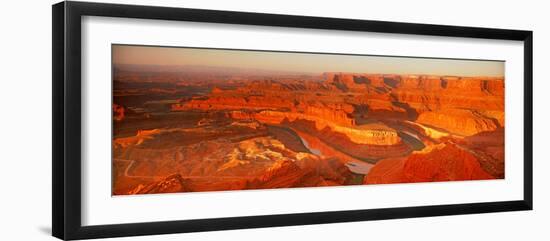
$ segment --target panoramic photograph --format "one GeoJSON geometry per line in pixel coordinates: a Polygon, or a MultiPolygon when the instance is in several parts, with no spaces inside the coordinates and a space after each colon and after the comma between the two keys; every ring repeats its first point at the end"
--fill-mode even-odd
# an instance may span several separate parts
{"type": "Polygon", "coordinates": [[[504,179],[505,61],[359,55],[326,53],[312,53],[130,45],[113,44],[112,53],[112,195],[123,195],[310,187],[504,179]]]}

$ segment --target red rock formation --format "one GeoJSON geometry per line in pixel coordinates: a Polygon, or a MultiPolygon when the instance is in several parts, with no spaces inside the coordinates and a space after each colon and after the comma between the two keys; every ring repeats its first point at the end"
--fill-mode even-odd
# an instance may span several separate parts
{"type": "MultiPolygon", "coordinates": [[[[303,181],[304,176],[308,175],[307,171],[303,170],[292,161],[282,161],[277,165],[269,169],[266,173],[259,177],[247,183],[247,187],[251,189],[268,188],[282,188],[295,187],[301,184],[303,181]]],[[[318,176],[312,181],[316,183],[322,182],[322,180],[318,176]]]]}
{"type": "Polygon", "coordinates": [[[329,84],[336,86],[339,89],[345,92],[350,91],[350,90],[357,91],[365,90],[368,88],[367,87],[364,82],[359,81],[355,81],[360,79],[356,76],[352,74],[345,73],[341,73],[339,74],[335,74],[326,80],[326,83],[329,84]]]}
{"type": "Polygon", "coordinates": [[[186,180],[182,178],[180,174],[174,174],[168,176],[161,181],[155,182],[145,185],[139,185],[133,190],[127,194],[142,194],[163,193],[169,193],[184,192],[189,191],[188,185],[186,180]]]}
{"type": "Polygon", "coordinates": [[[505,158],[504,148],[505,146],[504,131],[503,127],[493,131],[482,132],[472,136],[464,138],[463,140],[460,140],[460,144],[465,146],[470,149],[474,151],[478,154],[478,158],[483,169],[493,176],[497,178],[504,178],[504,156],[505,158]]]}
{"type": "Polygon", "coordinates": [[[223,90],[217,87],[214,87],[211,92],[212,94],[216,94],[223,93],[223,90]]]}
{"type": "Polygon", "coordinates": [[[324,119],[314,115],[309,115],[292,112],[266,111],[255,112],[232,111],[230,116],[235,119],[256,120],[263,123],[272,124],[281,124],[286,121],[294,122],[297,121],[307,121],[312,122],[315,127],[313,131],[319,131],[323,130],[327,132],[334,132],[344,135],[352,142],[358,144],[385,145],[391,145],[400,144],[401,140],[396,131],[390,128],[369,128],[369,125],[359,126],[354,126],[354,120],[348,118],[344,115],[338,116],[338,112],[334,113],[331,113],[330,118],[324,119]]]}
{"type": "Polygon", "coordinates": [[[459,135],[469,136],[484,131],[491,131],[503,125],[503,80],[498,78],[413,75],[390,75],[343,73],[325,73],[326,79],[323,84],[310,84],[309,87],[316,88],[319,92],[305,88],[302,82],[257,81],[235,90],[223,90],[216,87],[208,97],[195,98],[173,106],[174,111],[183,110],[222,111],[233,110],[231,117],[239,119],[254,119],[264,123],[279,124],[283,121],[306,120],[315,122],[318,130],[330,127],[333,131],[347,135],[355,143],[388,145],[395,144],[400,140],[396,135],[381,134],[391,138],[384,141],[370,141],[372,135],[381,136],[372,131],[362,130],[357,127],[363,120],[382,119],[407,119],[459,135]],[[337,94],[333,88],[325,88],[324,85],[331,85],[347,94],[337,94]]]}
{"type": "Polygon", "coordinates": [[[125,117],[125,108],[123,106],[113,103],[112,110],[113,108],[113,119],[116,121],[122,121],[125,117]]]}
{"type": "Polygon", "coordinates": [[[113,116],[115,127],[132,124],[119,129],[132,129],[116,136],[113,141],[113,166],[115,182],[113,186],[114,194],[180,192],[322,186],[356,184],[358,180],[351,172],[349,166],[363,164],[360,174],[367,174],[364,183],[395,183],[504,178],[504,82],[503,78],[349,73],[324,73],[324,80],[319,76],[305,78],[297,77],[271,77],[250,75],[212,80],[200,79],[157,89],[121,91],[121,96],[142,94],[169,95],[171,99],[182,97],[170,110],[185,113],[162,113],[131,104],[129,109],[113,104],[113,116]],[[205,95],[200,96],[190,93],[195,88],[205,95]],[[139,110],[147,113],[137,116],[133,110],[139,110]]]}
{"type": "Polygon", "coordinates": [[[450,181],[465,180],[482,180],[495,178],[482,168],[476,153],[451,142],[447,142],[435,146],[429,147],[425,151],[416,152],[406,158],[382,160],[375,165],[367,175],[365,179],[365,184],[401,183],[418,182],[450,181]]]}
{"type": "Polygon", "coordinates": [[[365,96],[356,96],[355,100],[358,104],[366,106],[369,114],[362,114],[366,118],[407,118],[414,120],[417,114],[428,111],[436,111],[442,108],[473,109],[479,111],[490,111],[502,112],[504,108],[504,82],[503,78],[487,77],[464,77],[420,75],[377,75],[342,73],[325,73],[327,84],[334,85],[347,92],[361,92],[365,96]]]}
{"type": "Polygon", "coordinates": [[[425,91],[439,91],[444,88],[442,79],[438,76],[416,75],[407,75],[402,77],[401,82],[397,86],[398,88],[405,89],[421,89],[425,91]]]}
{"type": "Polygon", "coordinates": [[[489,118],[476,111],[461,109],[442,109],[440,110],[421,113],[416,121],[416,122],[443,129],[449,132],[465,136],[473,135],[482,132],[495,130],[499,127],[499,123],[494,119],[489,118]]]}
{"type": "Polygon", "coordinates": [[[448,76],[426,75],[387,75],[373,74],[351,73],[329,73],[324,73],[325,79],[325,83],[330,84],[340,84],[349,89],[363,89],[367,87],[382,87],[386,86],[394,88],[409,89],[420,89],[432,91],[436,91],[444,89],[455,90],[470,90],[476,92],[483,92],[487,91],[496,94],[501,93],[504,88],[504,83],[502,78],[496,77],[466,77],[448,76]]]}
{"type": "Polygon", "coordinates": [[[349,179],[351,174],[347,168],[341,163],[335,160],[311,160],[296,162],[286,160],[288,161],[282,161],[273,166],[262,175],[252,180],[248,181],[246,185],[247,189],[285,188],[296,187],[329,186],[342,185],[349,179]]]}
{"type": "Polygon", "coordinates": [[[442,107],[447,108],[463,108],[487,110],[503,110],[504,102],[503,98],[504,92],[504,80],[499,78],[475,77],[470,77],[466,78],[456,77],[414,76],[406,76],[392,92],[397,101],[407,103],[420,111],[426,110],[435,110],[442,107]]]}
{"type": "MultiPolygon", "coordinates": [[[[328,129],[323,129],[317,136],[327,143],[329,143],[336,148],[355,157],[366,159],[376,159],[399,156],[405,155],[411,152],[411,147],[404,143],[399,136],[381,136],[377,138],[375,137],[371,143],[358,143],[344,134],[332,131],[328,129]]],[[[381,135],[385,135],[385,133],[393,133],[391,132],[378,132],[381,135]]],[[[373,134],[377,132],[372,132],[373,134]]]]}
{"type": "MultiPolygon", "coordinates": [[[[363,140],[369,140],[374,144],[358,143],[345,134],[337,132],[332,130],[328,127],[320,130],[315,127],[315,124],[309,121],[297,120],[292,122],[283,124],[287,125],[301,133],[300,135],[316,149],[321,150],[323,154],[327,154],[327,156],[335,156],[333,151],[344,153],[348,156],[342,156],[342,160],[346,161],[372,159],[378,159],[388,157],[402,156],[410,153],[411,148],[400,139],[395,139],[391,136],[387,136],[377,137],[372,139],[368,138],[363,138],[363,140]],[[307,138],[307,136],[311,136],[314,138],[307,138]],[[318,142],[323,142],[320,144],[315,144],[318,142]]],[[[369,132],[372,133],[386,133],[383,131],[379,132],[369,132]]],[[[377,127],[373,127],[370,131],[378,129],[377,127]]],[[[386,132],[391,133],[392,131],[386,132]]]]}
{"type": "Polygon", "coordinates": [[[288,108],[294,108],[294,102],[285,98],[270,97],[248,96],[217,95],[213,95],[206,99],[202,98],[193,99],[185,102],[172,105],[172,111],[195,110],[201,110],[205,111],[212,110],[229,110],[252,109],[265,109],[288,108]]]}

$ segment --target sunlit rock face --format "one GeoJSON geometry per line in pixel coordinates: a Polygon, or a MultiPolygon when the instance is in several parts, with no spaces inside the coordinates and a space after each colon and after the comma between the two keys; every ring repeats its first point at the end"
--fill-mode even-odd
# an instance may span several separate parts
{"type": "MultiPolygon", "coordinates": [[[[159,85],[149,82],[140,83],[134,90],[115,86],[115,97],[113,107],[113,195],[305,187],[493,179],[504,178],[504,78],[328,72],[314,76],[303,75],[259,76],[253,73],[245,76],[232,76],[226,72],[222,75],[188,75],[194,80],[159,85]]],[[[132,81],[140,77],[128,76],[132,81]]],[[[181,77],[168,75],[175,80],[181,77]]]]}
{"type": "Polygon", "coordinates": [[[419,115],[416,121],[419,123],[442,128],[450,132],[465,136],[469,136],[486,131],[493,131],[500,127],[501,127],[498,120],[482,114],[476,111],[460,109],[440,109],[442,110],[426,112],[419,115]]]}
{"type": "Polygon", "coordinates": [[[491,179],[495,178],[482,168],[478,155],[474,152],[451,142],[447,142],[432,146],[421,151],[415,152],[406,158],[382,160],[373,167],[365,179],[365,184],[405,183],[416,182],[458,181],[461,180],[476,180],[491,179]]]}
{"type": "Polygon", "coordinates": [[[308,121],[314,123],[316,131],[321,131],[326,128],[327,128],[331,131],[345,135],[351,141],[358,144],[385,145],[394,145],[400,143],[400,139],[396,131],[390,128],[377,128],[369,129],[364,127],[362,128],[356,128],[351,119],[347,118],[345,114],[339,119],[338,115],[332,115],[324,118],[317,115],[288,112],[270,111],[263,111],[255,113],[245,113],[239,111],[231,113],[231,117],[236,119],[257,120],[263,123],[272,124],[282,124],[283,122],[308,121]]]}
{"type": "Polygon", "coordinates": [[[392,132],[372,132],[368,134],[358,128],[362,119],[407,119],[446,130],[459,135],[470,135],[485,131],[490,131],[503,126],[504,122],[504,83],[503,79],[484,77],[461,77],[410,75],[383,75],[340,73],[324,73],[325,80],[314,86],[306,86],[299,82],[291,84],[285,83],[260,82],[233,90],[215,89],[208,97],[194,99],[172,106],[173,110],[243,110],[248,112],[235,113],[234,117],[248,115],[248,118],[255,118],[266,122],[279,123],[285,118],[290,120],[301,119],[316,121],[319,130],[328,125],[338,132],[345,133],[356,142],[367,144],[377,144],[369,140],[368,136],[386,136],[388,141],[381,141],[380,144],[394,144],[399,141],[392,132]],[[319,92],[311,93],[314,89],[319,92]]]}

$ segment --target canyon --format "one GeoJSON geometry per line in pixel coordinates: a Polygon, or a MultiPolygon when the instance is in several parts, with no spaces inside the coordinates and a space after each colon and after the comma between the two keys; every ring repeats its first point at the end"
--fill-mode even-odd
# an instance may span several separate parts
{"type": "Polygon", "coordinates": [[[205,76],[195,73],[187,75],[162,73],[159,78],[155,72],[137,72],[130,70],[115,72],[113,111],[113,195],[258,189],[450,181],[504,179],[504,77],[476,77],[328,72],[316,75],[281,73],[221,73],[213,72],[205,76]],[[145,81],[157,78],[170,80],[160,83],[145,81]]]}

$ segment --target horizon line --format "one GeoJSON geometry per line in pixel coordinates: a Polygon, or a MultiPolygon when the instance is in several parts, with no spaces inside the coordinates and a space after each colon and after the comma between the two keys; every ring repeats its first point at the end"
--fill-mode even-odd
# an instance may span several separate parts
{"type": "Polygon", "coordinates": [[[297,74],[321,75],[329,73],[352,74],[378,75],[387,75],[410,76],[427,76],[450,77],[477,77],[500,78],[504,78],[504,75],[463,75],[443,74],[421,73],[412,73],[398,74],[394,73],[372,72],[361,72],[339,71],[333,71],[311,72],[302,72],[298,71],[282,70],[271,69],[255,68],[250,68],[230,66],[203,65],[183,64],[184,65],[170,64],[165,65],[159,64],[145,64],[123,63],[112,63],[113,66],[120,65],[150,66],[153,67],[198,67],[219,68],[223,68],[243,70],[251,70],[271,72],[279,72],[287,74],[293,73],[297,74]]]}
{"type": "Polygon", "coordinates": [[[127,44],[111,43],[111,56],[112,64],[119,65],[181,66],[197,66],[240,69],[314,74],[328,72],[359,73],[379,73],[402,74],[417,73],[414,75],[463,76],[478,76],[505,77],[505,61],[492,59],[478,59],[435,57],[364,54],[293,51],[250,49],[241,49],[202,47],[127,44]],[[337,71],[325,71],[332,67],[336,67],[337,71]]]}

